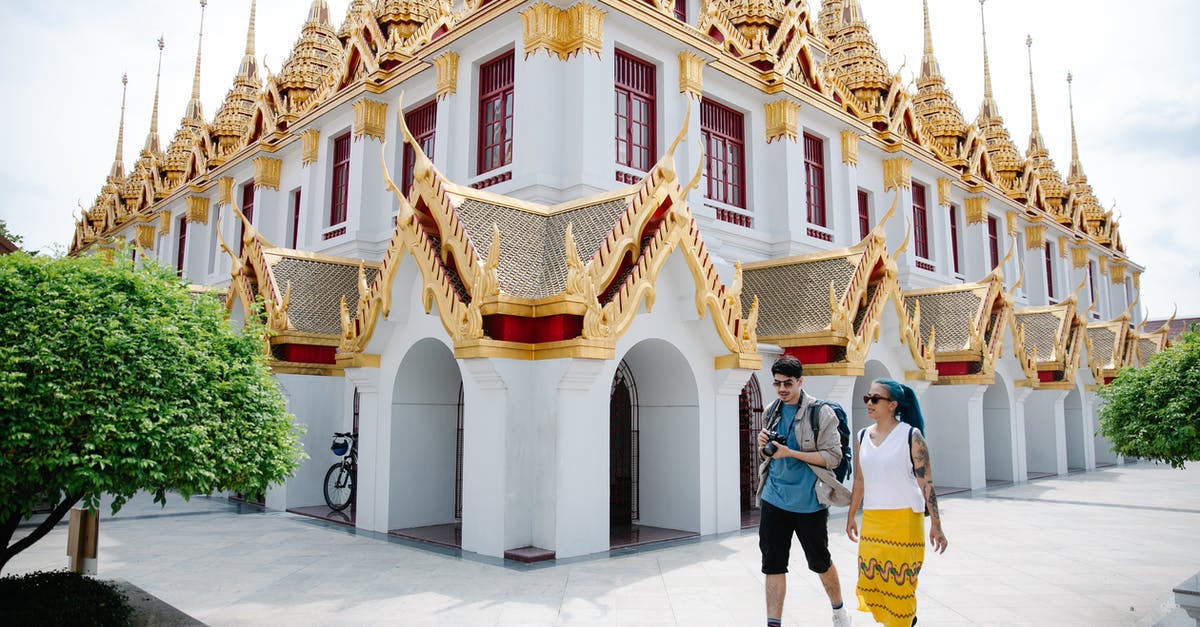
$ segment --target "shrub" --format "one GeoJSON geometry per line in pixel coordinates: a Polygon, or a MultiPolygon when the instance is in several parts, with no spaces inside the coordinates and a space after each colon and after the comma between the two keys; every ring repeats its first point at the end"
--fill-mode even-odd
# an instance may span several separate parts
{"type": "Polygon", "coordinates": [[[0,624],[13,625],[53,625],[59,627],[86,626],[124,626],[132,624],[133,610],[125,594],[113,584],[66,571],[41,571],[19,576],[0,577],[0,624]]]}

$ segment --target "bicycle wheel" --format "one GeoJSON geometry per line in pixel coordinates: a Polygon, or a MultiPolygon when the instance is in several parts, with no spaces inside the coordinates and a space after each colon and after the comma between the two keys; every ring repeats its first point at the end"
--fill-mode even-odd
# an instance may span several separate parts
{"type": "Polygon", "coordinates": [[[352,502],[354,493],[354,484],[352,474],[342,463],[336,463],[329,468],[325,476],[324,485],[324,498],[329,508],[335,511],[342,511],[352,502]]]}

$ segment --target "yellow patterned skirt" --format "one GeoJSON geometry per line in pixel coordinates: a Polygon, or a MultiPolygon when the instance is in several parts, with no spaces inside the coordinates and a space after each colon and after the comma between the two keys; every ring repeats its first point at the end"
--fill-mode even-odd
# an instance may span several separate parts
{"type": "Polygon", "coordinates": [[[856,593],[859,603],[859,611],[870,612],[878,623],[888,626],[910,626],[916,613],[915,591],[923,561],[925,546],[923,514],[906,509],[890,510],[864,510],[859,541],[858,566],[859,573],[856,593]]]}

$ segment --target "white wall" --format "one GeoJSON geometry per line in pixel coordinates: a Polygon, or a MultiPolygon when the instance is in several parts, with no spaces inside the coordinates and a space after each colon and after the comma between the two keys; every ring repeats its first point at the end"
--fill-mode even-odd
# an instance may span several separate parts
{"type": "Polygon", "coordinates": [[[352,427],[351,406],[345,403],[345,380],[337,377],[280,374],[276,376],[286,400],[287,410],[296,416],[295,422],[307,430],[301,437],[304,452],[309,456],[286,485],[269,490],[266,503],[271,510],[324,504],[323,489],[324,476],[328,468],[340,459],[330,451],[333,432],[349,432],[352,427]]]}

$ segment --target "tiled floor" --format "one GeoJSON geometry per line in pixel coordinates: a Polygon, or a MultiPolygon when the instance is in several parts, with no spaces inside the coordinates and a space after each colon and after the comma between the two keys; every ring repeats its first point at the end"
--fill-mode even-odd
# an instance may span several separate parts
{"type": "MultiPolygon", "coordinates": [[[[214,498],[170,499],[166,511],[139,497],[117,516],[101,515],[99,576],[126,579],[210,625],[762,625],[764,615],[756,533],[753,529],[529,566],[438,549],[289,513],[271,512],[214,498]]],[[[1181,471],[1144,463],[944,497],[941,502],[950,548],[944,555],[928,554],[918,594],[921,625],[1057,625],[1150,627],[1172,611],[1171,588],[1200,569],[1200,464],[1181,471]]],[[[790,575],[784,620],[786,625],[824,625],[829,619],[828,605],[817,578],[798,565],[790,575]]],[[[63,567],[66,527],[61,526],[9,563],[6,574],[63,567]]],[[[833,513],[830,523],[830,546],[848,598],[855,582],[855,546],[843,534],[844,514],[833,513]]],[[[857,625],[872,624],[867,613],[853,613],[857,625]]]]}

